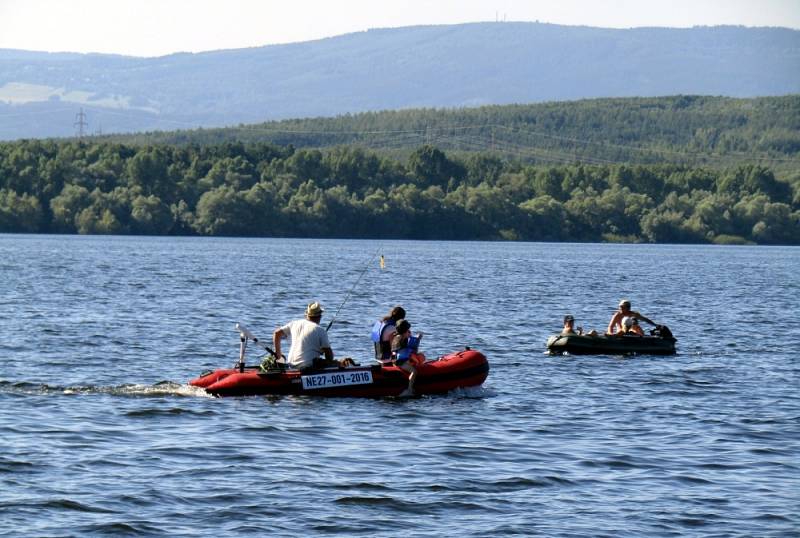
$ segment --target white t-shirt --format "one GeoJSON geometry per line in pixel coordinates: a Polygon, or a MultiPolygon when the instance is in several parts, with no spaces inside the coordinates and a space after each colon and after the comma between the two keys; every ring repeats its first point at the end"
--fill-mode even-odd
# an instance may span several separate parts
{"type": "Polygon", "coordinates": [[[323,356],[322,348],[331,348],[327,332],[318,324],[305,319],[296,319],[279,328],[283,333],[291,339],[291,347],[287,359],[288,364],[293,368],[300,369],[312,366],[314,358],[323,356]]]}

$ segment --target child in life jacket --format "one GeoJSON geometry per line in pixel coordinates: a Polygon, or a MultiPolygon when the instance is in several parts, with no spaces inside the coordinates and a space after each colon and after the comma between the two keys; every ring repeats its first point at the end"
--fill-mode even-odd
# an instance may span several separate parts
{"type": "Polygon", "coordinates": [[[414,336],[410,332],[410,324],[407,320],[403,319],[396,324],[396,334],[392,340],[391,349],[395,364],[409,374],[409,383],[407,389],[399,396],[410,396],[414,394],[414,385],[417,374],[417,369],[425,360],[425,355],[418,352],[419,343],[423,335],[421,332],[414,336]]]}
{"type": "Polygon", "coordinates": [[[388,363],[392,361],[391,346],[391,342],[396,333],[396,323],[404,318],[406,314],[402,306],[397,305],[391,310],[388,315],[377,321],[374,325],[371,332],[371,338],[373,342],[375,351],[375,359],[382,363],[388,363]]]}

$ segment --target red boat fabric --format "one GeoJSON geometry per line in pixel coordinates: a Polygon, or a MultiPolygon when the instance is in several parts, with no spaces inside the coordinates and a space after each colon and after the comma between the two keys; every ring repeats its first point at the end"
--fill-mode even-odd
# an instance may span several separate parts
{"type": "MultiPolygon", "coordinates": [[[[365,397],[397,396],[407,388],[407,373],[393,365],[377,365],[342,368],[333,368],[306,373],[294,370],[262,372],[259,367],[245,367],[244,371],[234,368],[216,370],[191,381],[191,385],[204,388],[208,393],[218,396],[239,396],[269,394],[300,394],[324,396],[365,397]]],[[[415,389],[417,395],[446,393],[457,388],[464,388],[482,385],[488,375],[489,365],[485,356],[478,351],[469,349],[427,361],[419,366],[415,389]]]]}

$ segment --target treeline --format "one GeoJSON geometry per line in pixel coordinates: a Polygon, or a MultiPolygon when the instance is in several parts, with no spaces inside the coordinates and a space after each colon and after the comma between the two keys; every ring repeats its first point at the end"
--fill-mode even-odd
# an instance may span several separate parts
{"type": "Polygon", "coordinates": [[[431,145],[418,146],[404,162],[355,147],[338,147],[322,151],[261,143],[175,146],[43,141],[20,141],[0,145],[0,232],[275,236],[312,237],[462,239],[504,239],[508,240],[800,244],[800,184],[778,180],[771,169],[752,164],[723,169],[691,167],[683,165],[586,165],[540,166],[505,160],[491,154],[473,154],[461,160],[431,145]]]}
{"type": "Polygon", "coordinates": [[[747,99],[700,96],[680,96],[649,98],[615,98],[533,104],[451,109],[422,109],[372,112],[328,118],[298,119],[219,129],[205,129],[120,135],[106,140],[134,144],[189,144],[212,145],[236,141],[263,142],[307,148],[323,148],[342,145],[356,145],[406,159],[411,151],[427,143],[453,155],[489,152],[530,164],[567,164],[577,162],[593,164],[633,163],[640,164],[678,163],[696,166],[725,167],[751,162],[769,166],[776,170],[797,170],[800,160],[800,95],[747,99]]]}

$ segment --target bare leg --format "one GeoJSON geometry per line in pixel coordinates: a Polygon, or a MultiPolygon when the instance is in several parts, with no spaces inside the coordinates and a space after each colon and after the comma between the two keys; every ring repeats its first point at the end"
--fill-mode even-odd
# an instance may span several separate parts
{"type": "Polygon", "coordinates": [[[408,381],[409,381],[407,389],[400,394],[400,396],[412,396],[414,393],[414,386],[417,374],[417,370],[410,362],[406,362],[402,364],[401,363],[400,368],[409,373],[408,381]]]}

